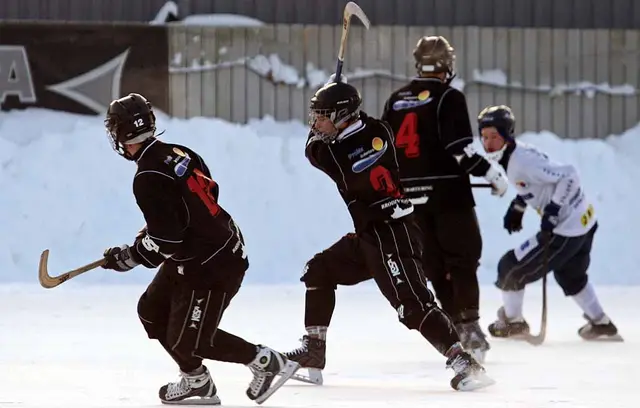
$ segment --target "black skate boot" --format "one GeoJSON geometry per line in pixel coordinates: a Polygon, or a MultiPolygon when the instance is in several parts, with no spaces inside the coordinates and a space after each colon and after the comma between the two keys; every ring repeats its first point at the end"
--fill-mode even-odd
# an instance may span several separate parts
{"type": "Polygon", "coordinates": [[[188,405],[220,405],[221,402],[217,395],[217,390],[213,381],[207,368],[203,366],[204,370],[201,374],[188,374],[180,371],[180,379],[176,382],[172,382],[161,387],[159,391],[159,398],[163,404],[188,405]]]}
{"type": "Polygon", "coordinates": [[[530,331],[528,323],[524,320],[510,320],[506,317],[503,306],[499,308],[497,315],[498,315],[498,320],[488,326],[488,331],[493,337],[502,338],[507,338],[522,339],[529,335],[529,331],[530,331]]]}
{"type": "Polygon", "coordinates": [[[453,389],[459,391],[471,391],[487,387],[496,383],[493,379],[486,375],[485,370],[468,352],[464,351],[460,343],[455,343],[446,354],[448,358],[446,364],[447,368],[452,368],[455,374],[450,384],[453,389]]]}
{"type": "Polygon", "coordinates": [[[468,322],[456,324],[456,329],[460,337],[463,348],[467,351],[481,364],[485,363],[486,354],[490,349],[490,345],[486,339],[486,337],[477,320],[473,322],[468,322]]]}
{"type": "Polygon", "coordinates": [[[326,355],[326,341],[305,335],[300,339],[302,346],[284,354],[287,358],[300,364],[300,368],[305,368],[308,372],[308,377],[298,371],[292,378],[303,382],[319,385],[323,384],[322,370],[324,369],[326,362],[325,353],[326,355]]]}
{"type": "Polygon", "coordinates": [[[597,321],[592,320],[586,315],[582,315],[588,322],[587,324],[581,327],[578,331],[579,336],[588,341],[607,341],[622,342],[623,338],[618,333],[617,328],[609,318],[605,315],[597,321]]]}
{"type": "Polygon", "coordinates": [[[247,396],[252,400],[259,404],[263,403],[285,383],[289,379],[293,376],[299,367],[299,363],[289,360],[282,354],[262,345],[258,345],[259,350],[257,355],[253,361],[247,365],[253,373],[253,378],[246,392],[247,396]],[[274,379],[278,375],[281,377],[274,383],[274,379]]]}

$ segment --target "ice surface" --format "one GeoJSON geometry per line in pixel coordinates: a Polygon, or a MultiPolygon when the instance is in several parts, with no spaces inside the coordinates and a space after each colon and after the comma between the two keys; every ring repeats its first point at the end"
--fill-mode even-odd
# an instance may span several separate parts
{"type": "MultiPolygon", "coordinates": [[[[636,308],[640,288],[607,287],[597,289],[605,309],[615,321],[626,343],[586,343],[575,332],[584,322],[577,306],[554,288],[550,291],[548,336],[545,345],[534,347],[521,342],[493,340],[486,367],[488,372],[497,382],[493,387],[473,393],[459,393],[449,388],[451,371],[444,368],[444,358],[434,351],[417,332],[410,332],[398,322],[395,312],[368,281],[359,286],[339,289],[334,319],[328,333],[328,358],[324,386],[314,386],[290,381],[265,403],[264,407],[321,408],[424,408],[480,407],[493,408],[632,408],[637,406],[636,372],[640,354],[640,330],[636,308]]],[[[85,286],[70,282],[49,291],[32,285],[0,285],[0,408],[43,408],[138,407],[161,406],[156,394],[160,386],[176,378],[177,368],[156,342],[148,339],[137,317],[136,304],[144,286],[85,286]]],[[[222,320],[221,327],[254,343],[262,343],[283,351],[298,347],[297,339],[303,334],[303,287],[299,285],[250,285],[241,289],[222,320]]],[[[244,394],[251,377],[247,367],[225,363],[206,362],[216,383],[224,406],[256,407],[244,394]]],[[[528,288],[524,313],[534,331],[538,331],[540,315],[540,286],[528,288]]],[[[496,288],[482,287],[483,327],[492,321],[499,299],[496,288]]]]}

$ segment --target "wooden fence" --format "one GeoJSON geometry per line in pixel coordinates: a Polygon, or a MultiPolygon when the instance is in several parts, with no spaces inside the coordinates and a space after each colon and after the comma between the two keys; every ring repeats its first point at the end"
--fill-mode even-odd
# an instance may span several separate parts
{"type": "MultiPolygon", "coordinates": [[[[567,138],[591,138],[617,134],[633,126],[639,121],[640,30],[507,28],[374,26],[369,31],[356,24],[350,32],[345,67],[349,82],[360,88],[364,99],[363,110],[378,116],[389,93],[410,79],[415,73],[411,52],[418,38],[430,34],[445,35],[456,49],[458,79],[456,83],[467,95],[472,121],[480,109],[488,104],[507,103],[515,110],[520,131],[548,130],[567,138]]],[[[272,25],[258,27],[226,28],[183,26],[170,26],[169,38],[171,113],[179,117],[210,116],[240,122],[269,115],[279,120],[306,120],[308,99],[333,71],[341,32],[341,26],[272,25]]]]}

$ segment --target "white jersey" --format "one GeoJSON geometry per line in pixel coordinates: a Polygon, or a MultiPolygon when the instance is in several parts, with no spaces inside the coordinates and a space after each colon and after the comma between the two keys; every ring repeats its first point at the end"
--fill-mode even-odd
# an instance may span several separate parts
{"type": "Polygon", "coordinates": [[[549,159],[547,155],[531,145],[516,141],[516,146],[509,159],[507,166],[507,177],[514,185],[518,193],[530,207],[534,208],[541,215],[545,206],[552,201],[561,206],[558,216],[559,222],[553,232],[559,235],[569,237],[580,236],[588,232],[596,222],[596,217],[592,203],[587,199],[581,186],[578,173],[574,166],[566,164],[557,163],[549,159]]]}

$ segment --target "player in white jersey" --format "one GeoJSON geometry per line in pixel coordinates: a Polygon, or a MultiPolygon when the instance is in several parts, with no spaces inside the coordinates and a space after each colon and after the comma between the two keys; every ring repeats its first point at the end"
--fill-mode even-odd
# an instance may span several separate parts
{"type": "Polygon", "coordinates": [[[508,178],[517,191],[517,196],[512,201],[504,218],[504,228],[510,233],[521,231],[524,212],[528,205],[541,215],[540,231],[517,247],[507,252],[499,262],[496,286],[502,291],[503,305],[498,312],[498,320],[489,326],[488,330],[493,337],[517,337],[528,333],[529,327],[522,313],[525,286],[542,278],[546,273],[553,271],[556,280],[566,296],[572,297],[582,310],[588,323],[577,331],[584,340],[621,340],[616,327],[601,307],[593,287],[589,282],[587,273],[593,239],[598,227],[598,223],[594,207],[581,186],[579,174],[574,166],[553,161],[544,153],[533,146],[514,140],[515,118],[509,106],[488,106],[479,113],[478,120],[482,143],[489,159],[497,161],[505,170],[508,178]],[[549,245],[546,252],[548,269],[545,270],[545,245],[549,245]]]}

